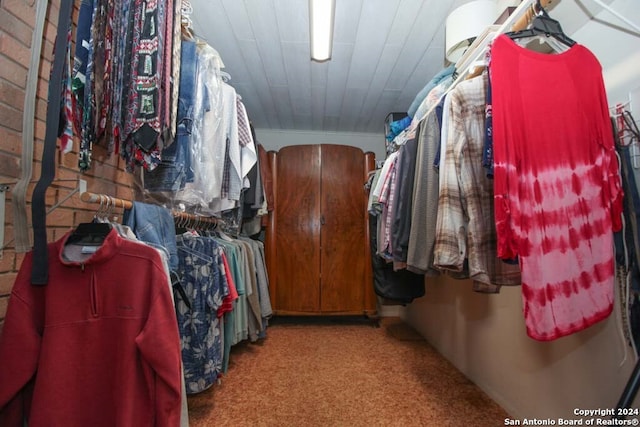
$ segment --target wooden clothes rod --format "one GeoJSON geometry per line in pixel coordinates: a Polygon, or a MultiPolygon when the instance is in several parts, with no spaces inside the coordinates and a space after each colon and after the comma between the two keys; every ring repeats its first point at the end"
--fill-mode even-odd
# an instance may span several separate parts
{"type": "Polygon", "coordinates": [[[90,203],[99,204],[105,206],[112,206],[118,208],[131,209],[133,206],[133,202],[128,200],[113,197],[108,195],[91,193],[89,192],[85,192],[80,194],[80,199],[86,203],[90,203]]]}
{"type": "MultiPolygon", "coordinates": [[[[520,31],[526,29],[533,19],[535,15],[541,11],[536,10],[536,2],[533,2],[527,9],[524,13],[511,27],[511,31],[520,31]]],[[[540,5],[544,10],[556,0],[540,0],[540,5]]]]}
{"type": "MultiPolygon", "coordinates": [[[[85,202],[88,203],[100,204],[101,206],[119,208],[129,209],[133,208],[133,202],[129,200],[118,198],[103,194],[99,194],[88,192],[80,193],[80,199],[85,202]]],[[[195,223],[214,224],[218,224],[218,218],[206,217],[184,212],[176,211],[172,211],[172,214],[175,220],[182,220],[195,223]]]]}

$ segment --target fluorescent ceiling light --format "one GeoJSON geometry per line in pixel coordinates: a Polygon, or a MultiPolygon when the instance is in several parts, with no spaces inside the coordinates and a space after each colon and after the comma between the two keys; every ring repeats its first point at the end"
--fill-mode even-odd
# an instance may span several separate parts
{"type": "Polygon", "coordinates": [[[309,0],[310,24],[311,59],[320,62],[331,59],[335,5],[335,0],[309,0]]]}

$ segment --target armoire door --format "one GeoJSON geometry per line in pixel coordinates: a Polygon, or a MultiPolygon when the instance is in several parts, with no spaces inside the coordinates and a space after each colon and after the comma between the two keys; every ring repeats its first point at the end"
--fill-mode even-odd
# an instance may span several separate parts
{"type": "Polygon", "coordinates": [[[321,222],[320,243],[321,247],[320,264],[320,308],[323,313],[363,311],[366,285],[365,280],[365,268],[367,260],[365,256],[366,228],[363,220],[365,210],[364,169],[365,165],[363,152],[359,148],[339,145],[322,145],[321,154],[321,222]]]}
{"type": "Polygon", "coordinates": [[[270,218],[270,229],[268,233],[271,296],[276,314],[351,314],[375,312],[375,298],[371,281],[368,246],[365,181],[370,158],[358,148],[346,146],[323,144],[284,147],[278,151],[273,162],[274,176],[275,210],[270,218]]]}
{"type": "Polygon", "coordinates": [[[311,313],[320,311],[320,289],[319,285],[320,257],[320,224],[321,206],[320,200],[321,162],[320,145],[305,145],[281,148],[277,154],[276,222],[275,233],[275,260],[277,284],[274,299],[276,311],[311,313]]]}

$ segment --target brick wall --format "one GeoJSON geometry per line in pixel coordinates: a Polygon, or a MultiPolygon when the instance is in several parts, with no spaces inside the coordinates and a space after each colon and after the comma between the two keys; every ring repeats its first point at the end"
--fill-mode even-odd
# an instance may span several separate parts
{"type": "MultiPolygon", "coordinates": [[[[0,183],[9,185],[10,189],[6,193],[5,217],[4,230],[5,237],[0,246],[5,246],[0,261],[0,329],[6,312],[9,296],[24,255],[14,250],[13,212],[11,192],[20,174],[20,159],[22,152],[22,125],[26,80],[31,54],[30,49],[36,11],[34,0],[1,0],[0,5],[0,183]]],[[[66,154],[56,153],[57,171],[55,180],[47,193],[47,205],[52,207],[76,188],[78,178],[86,180],[89,191],[129,199],[133,198],[132,177],[124,171],[124,162],[116,155],[108,156],[105,150],[100,147],[94,148],[92,169],[83,175],[77,170],[78,143],[76,139],[73,152],[66,154]]],[[[45,130],[46,102],[53,47],[59,10],[60,0],[49,1],[37,91],[33,176],[26,199],[30,201],[31,193],[39,176],[45,130]]],[[[81,201],[76,193],[47,217],[48,240],[54,241],[75,225],[91,219],[98,207],[81,201]]],[[[78,14],[77,5],[74,11],[74,22],[78,14]]],[[[30,205],[27,210],[30,216],[30,205]]]]}

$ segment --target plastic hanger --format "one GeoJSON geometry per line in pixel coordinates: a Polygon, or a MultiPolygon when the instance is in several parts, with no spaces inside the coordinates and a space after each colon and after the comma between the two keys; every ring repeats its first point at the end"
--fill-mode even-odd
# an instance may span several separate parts
{"type": "Polygon", "coordinates": [[[222,230],[218,229],[217,232],[218,236],[223,240],[227,241],[228,242],[233,242],[234,239],[233,239],[224,232],[222,230]]]}
{"type": "Polygon", "coordinates": [[[524,30],[506,33],[507,36],[514,40],[522,38],[541,36],[551,37],[556,40],[569,47],[573,46],[577,43],[564,33],[560,24],[557,20],[551,18],[546,11],[541,5],[539,0],[537,0],[536,6],[539,13],[533,20],[530,28],[524,30]]]}
{"type": "Polygon", "coordinates": [[[68,238],[65,244],[79,244],[89,246],[101,246],[107,235],[111,232],[112,228],[111,223],[95,222],[89,223],[80,223],[68,238]]]}
{"type": "Polygon", "coordinates": [[[100,196],[100,205],[94,215],[94,218],[92,222],[84,223],[80,223],[70,235],[64,245],[73,244],[79,244],[89,246],[100,246],[106,237],[112,230],[112,226],[107,220],[106,222],[101,220],[101,214],[109,207],[105,208],[105,203],[109,204],[109,199],[104,200],[103,196],[100,196]]]}

